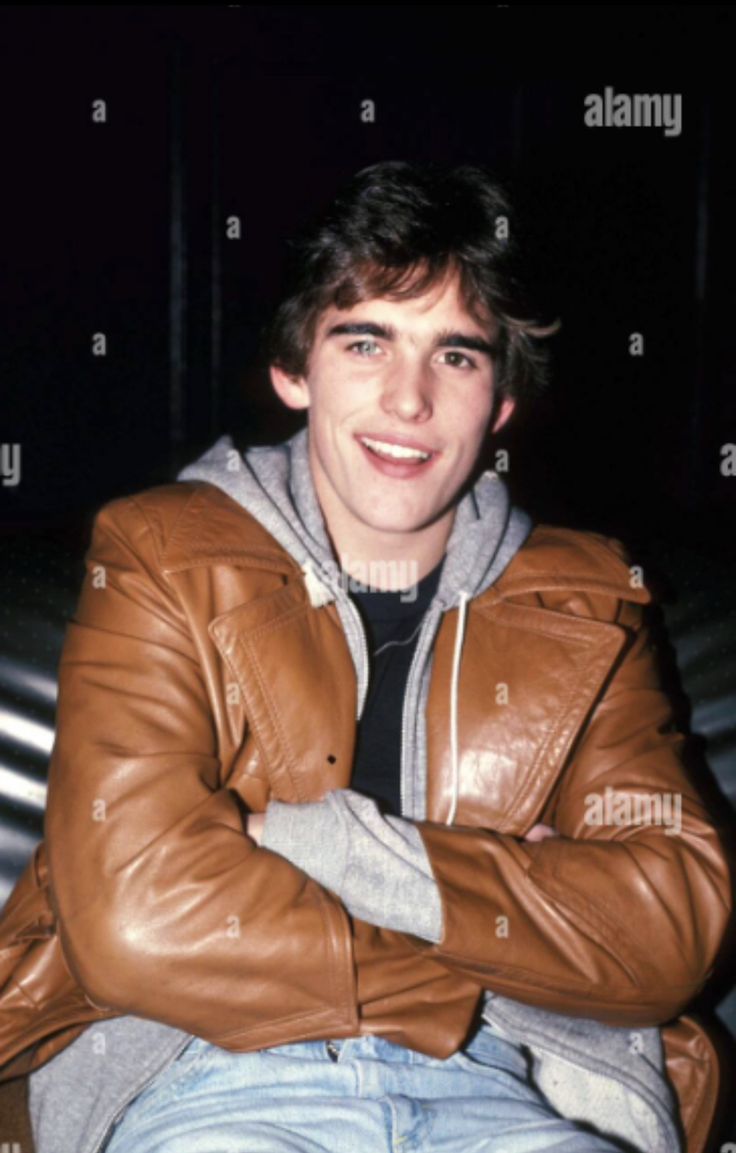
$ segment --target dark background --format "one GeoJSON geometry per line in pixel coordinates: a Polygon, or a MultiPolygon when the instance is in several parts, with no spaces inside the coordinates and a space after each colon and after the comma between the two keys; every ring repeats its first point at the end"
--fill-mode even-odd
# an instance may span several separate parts
{"type": "MultiPolygon", "coordinates": [[[[724,824],[736,800],[736,611],[734,601],[736,477],[721,474],[722,447],[736,441],[734,130],[735,13],[728,5],[612,6],[204,6],[0,7],[1,228],[0,309],[2,316],[0,443],[21,445],[22,483],[0,486],[0,901],[4,900],[41,832],[56,691],[56,663],[82,574],[92,515],[108,499],[166,481],[226,430],[240,443],[280,441],[303,421],[274,398],[257,341],[278,291],[286,239],[360,167],[389,158],[487,164],[511,187],[528,221],[536,295],[563,328],[555,339],[554,385],[533,419],[500,435],[510,453],[512,494],[535,518],[616,535],[628,545],[664,605],[683,684],[677,716],[700,740],[701,777],[724,824]],[[587,128],[583,98],[608,86],[617,92],[681,94],[683,133],[670,137],[660,128],[587,128]],[[92,333],[106,333],[107,356],[91,356],[92,333]],[[645,356],[629,356],[630,333],[644,335],[645,356]],[[96,98],[107,101],[107,124],[91,121],[96,98]],[[226,239],[226,219],[240,217],[242,239],[226,239]],[[376,123],[361,122],[360,105],[375,100],[376,123]]],[[[724,977],[707,995],[736,1036],[736,996],[724,977]]]]}
{"type": "Polygon", "coordinates": [[[3,265],[2,441],[22,444],[22,483],[0,489],[2,524],[81,537],[90,509],[107,498],[163,480],[226,429],[245,441],[272,441],[296,427],[294,415],[281,408],[256,357],[258,330],[278,289],[284,239],[356,169],[384,158],[427,158],[489,164],[512,185],[533,229],[537,290],[564,325],[556,339],[556,385],[533,424],[508,432],[513,492],[537,516],[620,534],[631,543],[686,535],[708,553],[733,556],[736,480],[720,473],[721,445],[736,437],[732,319],[734,308],[734,14],[725,6],[353,6],[208,6],[3,8],[3,265]],[[583,124],[583,98],[608,86],[625,93],[681,93],[682,135],[668,138],[660,128],[589,128],[583,124]],[[243,223],[241,240],[226,239],[225,220],[235,213],[243,223]],[[107,334],[107,357],[91,356],[91,333],[107,334]],[[92,123],[91,103],[107,100],[108,123],[92,123]],[[632,331],[645,335],[645,356],[628,355],[632,331]],[[360,101],[376,101],[376,123],[361,123],[360,101]]]}

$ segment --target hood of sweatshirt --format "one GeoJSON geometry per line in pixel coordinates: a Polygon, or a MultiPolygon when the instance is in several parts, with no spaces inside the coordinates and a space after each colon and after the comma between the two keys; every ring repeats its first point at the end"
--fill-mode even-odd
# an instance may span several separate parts
{"type": "MultiPolygon", "coordinates": [[[[313,603],[325,603],[339,596],[341,568],[333,553],[314,486],[308,455],[309,431],[306,425],[289,439],[277,445],[251,447],[240,453],[229,434],[222,435],[207,451],[177,474],[177,480],[204,480],[218,486],[249,511],[304,569],[313,603]]],[[[507,485],[497,473],[487,469],[459,501],[434,602],[444,610],[458,604],[461,594],[471,598],[480,594],[498,578],[532,530],[530,515],[511,503],[507,485]]]]}

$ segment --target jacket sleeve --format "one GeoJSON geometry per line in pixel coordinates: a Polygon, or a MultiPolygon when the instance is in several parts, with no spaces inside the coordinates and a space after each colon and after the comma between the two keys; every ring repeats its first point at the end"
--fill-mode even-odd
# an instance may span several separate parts
{"type": "Polygon", "coordinates": [[[563,768],[553,823],[559,835],[537,843],[522,843],[516,837],[476,827],[450,827],[435,821],[417,821],[441,895],[444,918],[443,939],[433,945],[414,937],[416,948],[459,972],[475,978],[487,989],[547,1009],[624,1026],[660,1024],[677,1016],[709,977],[731,912],[729,868],[721,841],[683,764],[684,735],[676,730],[671,705],[662,689],[641,607],[625,604],[633,636],[563,768]],[[670,821],[643,823],[643,797],[657,798],[670,821]]]}
{"type": "Polygon", "coordinates": [[[159,1020],[235,1048],[241,1036],[250,1048],[270,1045],[274,1027],[281,1041],[285,1022],[306,1039],[357,1027],[358,1017],[349,917],[337,898],[289,862],[244,834],[239,797],[220,783],[217,738],[206,678],[182,604],[159,565],[153,529],[133,497],[106,504],[95,518],[80,597],[68,626],[60,662],[56,739],[51,756],[45,829],[49,862],[50,892],[64,956],[71,972],[92,1004],[159,1020]]]}

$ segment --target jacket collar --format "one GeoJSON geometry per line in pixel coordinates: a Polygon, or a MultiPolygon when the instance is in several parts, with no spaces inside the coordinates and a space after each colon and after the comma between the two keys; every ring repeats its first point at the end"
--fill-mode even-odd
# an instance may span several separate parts
{"type": "Polygon", "coordinates": [[[185,485],[191,489],[191,494],[162,550],[161,561],[164,571],[172,573],[198,567],[228,564],[241,568],[264,569],[287,575],[300,573],[300,565],[249,512],[214,484],[206,481],[179,481],[177,488],[185,485]]]}

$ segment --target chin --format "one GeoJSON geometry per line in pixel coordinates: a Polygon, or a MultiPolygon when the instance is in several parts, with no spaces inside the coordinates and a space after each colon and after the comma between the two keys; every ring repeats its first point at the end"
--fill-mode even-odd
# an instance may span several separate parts
{"type": "Polygon", "coordinates": [[[398,520],[389,516],[383,517],[367,516],[361,518],[364,524],[376,531],[391,533],[406,533],[411,532],[421,527],[421,522],[414,520],[398,520]]]}
{"type": "Polygon", "coordinates": [[[408,534],[419,531],[431,524],[436,516],[419,516],[407,518],[397,518],[388,514],[384,517],[374,515],[362,518],[363,522],[376,531],[397,534],[408,534]]]}

